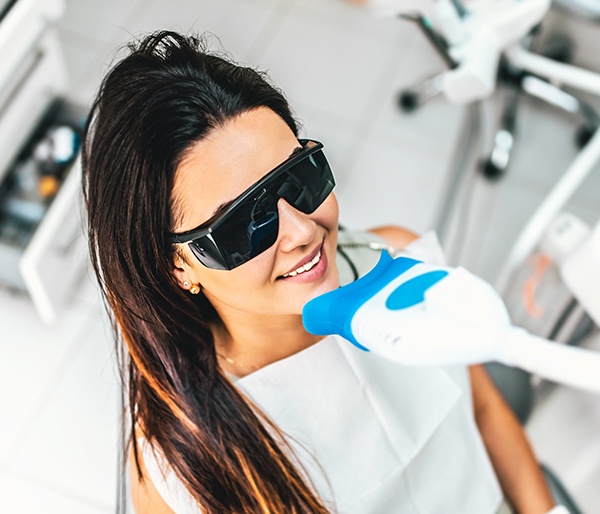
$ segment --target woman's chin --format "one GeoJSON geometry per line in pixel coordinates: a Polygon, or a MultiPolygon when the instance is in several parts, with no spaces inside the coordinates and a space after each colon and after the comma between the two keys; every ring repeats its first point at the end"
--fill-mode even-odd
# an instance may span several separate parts
{"type": "Polygon", "coordinates": [[[337,270],[335,270],[335,273],[324,281],[319,284],[309,292],[302,306],[317,297],[325,294],[339,288],[339,278],[337,274],[337,270]]]}

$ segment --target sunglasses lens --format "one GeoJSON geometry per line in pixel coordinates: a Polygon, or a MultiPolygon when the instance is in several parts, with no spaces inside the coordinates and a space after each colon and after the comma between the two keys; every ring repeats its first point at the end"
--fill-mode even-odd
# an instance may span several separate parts
{"type": "Polygon", "coordinates": [[[189,244],[190,249],[197,259],[205,266],[212,269],[216,269],[225,270],[229,269],[218,247],[211,238],[205,236],[192,240],[189,244]]]}
{"type": "Polygon", "coordinates": [[[293,185],[290,189],[290,194],[281,194],[293,207],[308,215],[318,208],[331,192],[335,184],[329,165],[323,153],[319,151],[310,155],[305,159],[301,161],[289,171],[289,178],[288,183],[293,185]]]}
{"type": "Polygon", "coordinates": [[[279,198],[283,198],[295,208],[306,214],[312,213],[332,191],[335,184],[330,168],[323,153],[318,150],[266,182],[232,210],[229,215],[221,219],[210,235],[197,238],[190,243],[193,252],[203,265],[215,269],[232,269],[246,262],[271,247],[277,241],[279,222],[277,205],[279,198]]]}
{"type": "Polygon", "coordinates": [[[276,202],[268,201],[269,195],[261,199],[245,202],[236,207],[235,213],[228,217],[213,233],[214,238],[222,254],[228,269],[232,269],[246,262],[264,251],[274,244],[277,238],[279,225],[276,202]]]}

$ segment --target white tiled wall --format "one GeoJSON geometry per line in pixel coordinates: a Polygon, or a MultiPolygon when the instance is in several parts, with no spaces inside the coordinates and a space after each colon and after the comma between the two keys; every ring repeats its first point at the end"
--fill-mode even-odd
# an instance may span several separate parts
{"type": "MultiPolygon", "coordinates": [[[[395,19],[376,19],[337,0],[68,0],[68,10],[59,30],[72,77],[71,97],[88,105],[118,46],[140,32],[166,28],[214,32],[225,48],[239,60],[266,69],[288,95],[306,134],[323,141],[337,177],[342,224],[358,228],[387,223],[401,224],[419,232],[434,228],[453,162],[462,152],[458,146],[466,111],[439,99],[408,116],[396,108],[397,91],[443,68],[443,64],[413,26],[395,19]]],[[[0,413],[0,513],[105,513],[114,512],[116,478],[118,391],[114,374],[110,336],[91,281],[84,279],[59,325],[50,329],[42,326],[27,299],[0,291],[0,413]]],[[[518,142],[510,172],[504,180],[492,184],[476,178],[461,262],[491,281],[521,227],[576,153],[572,140],[575,122],[537,102],[524,101],[520,110],[518,142]]],[[[600,451],[598,399],[561,387],[539,404],[529,427],[537,451],[561,475],[589,513],[600,511],[600,451]]],[[[552,13],[547,26],[571,33],[578,45],[576,61],[599,69],[600,26],[552,13]]],[[[600,215],[600,169],[596,169],[569,207],[592,224],[600,215]]],[[[490,128],[481,137],[489,141],[490,128]]]]}

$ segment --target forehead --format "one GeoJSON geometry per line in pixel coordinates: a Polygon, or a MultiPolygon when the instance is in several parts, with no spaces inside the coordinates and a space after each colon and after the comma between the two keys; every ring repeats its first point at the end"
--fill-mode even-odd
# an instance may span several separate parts
{"type": "Polygon", "coordinates": [[[232,200],[287,158],[299,144],[294,134],[284,121],[270,109],[260,108],[243,113],[210,132],[208,136],[193,146],[177,169],[175,176],[173,194],[176,224],[173,230],[182,231],[193,229],[209,219],[219,206],[232,200]]]}

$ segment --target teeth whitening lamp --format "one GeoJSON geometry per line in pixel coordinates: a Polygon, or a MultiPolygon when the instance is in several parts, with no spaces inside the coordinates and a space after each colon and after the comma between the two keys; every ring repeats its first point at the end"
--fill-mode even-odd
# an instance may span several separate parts
{"type": "MultiPolygon", "coordinates": [[[[490,285],[463,269],[435,266],[405,257],[393,258],[384,251],[380,261],[372,271],[355,282],[310,301],[303,309],[303,322],[308,332],[318,335],[339,334],[361,349],[376,353],[405,365],[418,366],[466,365],[496,361],[523,369],[550,380],[587,390],[600,393],[600,353],[555,343],[513,326],[501,297],[490,285]]],[[[463,104],[491,96],[495,88],[498,58],[503,54],[512,64],[525,70],[595,94],[600,94],[600,74],[557,62],[528,52],[519,45],[518,40],[542,20],[550,6],[550,0],[474,0],[467,3],[455,0],[371,0],[373,8],[381,14],[397,15],[416,21],[451,68],[443,74],[441,88],[452,103],[463,104]]],[[[541,239],[552,220],[600,159],[600,131],[597,131],[525,227],[514,246],[496,284],[503,293],[512,274],[541,239]]],[[[600,222],[583,243],[570,248],[567,258],[559,264],[563,280],[575,297],[600,327],[600,222]]]]}
{"type": "Polygon", "coordinates": [[[600,393],[600,353],[559,344],[531,334],[523,329],[512,326],[503,301],[489,284],[462,268],[439,267],[406,257],[393,258],[384,250],[378,264],[367,274],[355,282],[313,299],[303,307],[303,322],[307,331],[316,335],[340,335],[362,350],[370,351],[405,365],[416,366],[439,366],[466,365],[495,361],[520,368],[557,382],[600,393]]]}

